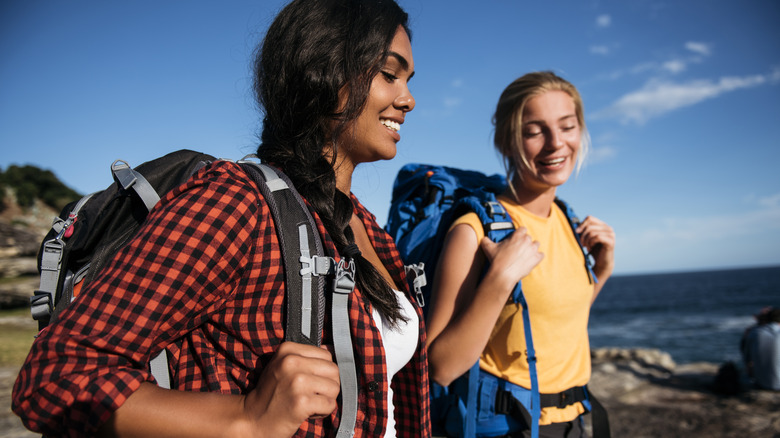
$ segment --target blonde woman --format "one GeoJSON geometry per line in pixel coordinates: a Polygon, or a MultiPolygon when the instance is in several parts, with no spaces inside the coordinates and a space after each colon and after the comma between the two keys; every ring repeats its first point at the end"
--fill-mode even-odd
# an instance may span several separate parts
{"type": "MultiPolygon", "coordinates": [[[[487,238],[475,213],[470,213],[456,220],[448,233],[435,277],[428,326],[429,367],[432,381],[447,386],[464,374],[478,360],[483,378],[497,377],[522,390],[531,390],[531,384],[521,305],[509,300],[515,285],[520,282],[529,309],[539,387],[543,400],[540,420],[540,436],[559,437],[582,437],[581,417],[589,406],[581,389],[590,379],[590,353],[587,327],[590,307],[614,269],[615,233],[609,225],[592,216],[585,218],[576,230],[581,239],[579,243],[565,214],[555,201],[558,187],[566,183],[587,155],[588,141],[581,96],[573,85],[551,72],[535,72],[524,75],[510,84],[500,97],[494,117],[496,149],[502,154],[507,173],[508,190],[498,198],[514,222],[516,231],[498,244],[487,238]],[[586,256],[580,244],[595,260],[592,273],[586,268],[586,256]],[[556,406],[544,406],[556,398],[556,406]]],[[[526,436],[530,434],[529,415],[510,410],[487,418],[480,412],[480,422],[498,427],[494,436],[526,436]]]]}

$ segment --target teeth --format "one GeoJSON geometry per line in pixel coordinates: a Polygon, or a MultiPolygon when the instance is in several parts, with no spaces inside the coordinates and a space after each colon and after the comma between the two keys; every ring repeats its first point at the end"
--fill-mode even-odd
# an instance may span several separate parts
{"type": "Polygon", "coordinates": [[[400,124],[396,122],[389,120],[381,120],[380,122],[386,127],[395,131],[399,131],[400,129],[400,124]]]}
{"type": "Polygon", "coordinates": [[[561,163],[566,159],[564,158],[557,158],[557,159],[546,161],[545,160],[544,164],[549,165],[553,165],[561,163]]]}

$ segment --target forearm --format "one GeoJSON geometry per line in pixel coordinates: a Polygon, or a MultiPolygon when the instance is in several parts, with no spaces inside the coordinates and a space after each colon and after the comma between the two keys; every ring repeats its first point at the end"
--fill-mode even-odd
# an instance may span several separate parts
{"type": "Polygon", "coordinates": [[[590,304],[593,304],[607,281],[612,275],[613,267],[611,266],[608,268],[605,267],[601,268],[597,266],[594,270],[594,274],[598,280],[594,285],[594,290],[592,299],[590,304]]]}
{"type": "Polygon", "coordinates": [[[509,293],[510,286],[497,280],[493,277],[487,275],[475,292],[475,299],[459,314],[454,316],[448,325],[431,344],[428,351],[429,369],[432,380],[442,385],[447,385],[464,373],[479,359],[489,339],[499,315],[506,303],[506,297],[509,293]]]}
{"type": "Polygon", "coordinates": [[[252,430],[250,423],[243,413],[244,396],[202,392],[189,392],[163,389],[151,383],[143,383],[125,402],[102,427],[99,432],[99,436],[134,437],[186,437],[190,438],[205,437],[242,437],[246,436],[263,437],[263,430],[252,430]]]}

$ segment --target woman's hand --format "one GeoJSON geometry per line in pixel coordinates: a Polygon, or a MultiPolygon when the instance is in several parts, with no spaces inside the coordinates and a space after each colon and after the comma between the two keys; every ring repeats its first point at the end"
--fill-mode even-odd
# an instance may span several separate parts
{"type": "Polygon", "coordinates": [[[337,407],[336,400],[340,391],[340,383],[338,367],[333,361],[331,353],[326,349],[308,345],[286,342],[279,349],[262,373],[255,390],[246,396],[244,403],[245,410],[250,419],[250,424],[256,433],[260,433],[264,436],[281,437],[291,437],[305,420],[312,418],[322,418],[331,414],[337,407]]]}
{"type": "MultiPolygon", "coordinates": [[[[500,289],[510,293],[514,290],[514,286],[524,277],[528,275],[534,267],[538,265],[544,257],[543,253],[539,252],[539,243],[531,239],[525,227],[520,227],[508,237],[497,244],[487,237],[483,238],[480,245],[489,262],[489,270],[485,277],[490,276],[499,281],[499,283],[506,286],[500,289]]],[[[508,294],[502,300],[508,299],[508,294]]]]}
{"type": "Polygon", "coordinates": [[[114,413],[98,432],[98,436],[143,437],[253,437],[292,437],[306,419],[323,417],[332,413],[337,407],[336,399],[340,391],[338,368],[327,349],[288,342],[282,344],[262,373],[255,389],[246,396],[242,396],[213,392],[181,391],[164,389],[150,382],[144,382],[114,413]]]}
{"type": "Polygon", "coordinates": [[[614,230],[609,225],[595,217],[589,216],[582,221],[577,231],[581,236],[582,244],[594,258],[595,262],[594,268],[594,272],[599,281],[594,290],[594,301],[601,288],[613,272],[615,263],[614,256],[615,243],[616,239],[614,230]]]}

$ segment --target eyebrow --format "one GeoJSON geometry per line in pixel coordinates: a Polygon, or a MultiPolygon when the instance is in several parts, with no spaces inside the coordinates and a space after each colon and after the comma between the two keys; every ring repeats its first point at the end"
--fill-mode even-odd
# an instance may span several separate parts
{"type": "MultiPolygon", "coordinates": [[[[388,52],[388,57],[393,57],[397,59],[403,69],[408,71],[409,69],[409,63],[405,57],[398,53],[393,51],[388,52]]],[[[415,71],[412,71],[409,77],[410,80],[414,75],[415,71]]]]}
{"type": "MultiPolygon", "coordinates": [[[[533,119],[535,120],[531,120],[524,122],[522,122],[522,126],[533,125],[546,125],[545,121],[533,119]]],[[[577,114],[569,114],[571,115],[567,115],[560,117],[557,121],[557,122],[561,122],[565,120],[567,120],[571,118],[577,118],[577,114]]]]}

